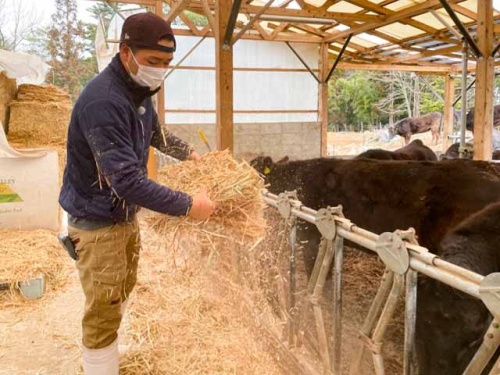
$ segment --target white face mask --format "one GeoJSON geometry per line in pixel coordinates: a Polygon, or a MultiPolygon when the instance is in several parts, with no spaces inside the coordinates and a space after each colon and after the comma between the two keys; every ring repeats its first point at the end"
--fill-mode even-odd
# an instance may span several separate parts
{"type": "Polygon", "coordinates": [[[133,58],[138,67],[138,70],[136,74],[132,73],[129,67],[131,78],[139,85],[144,87],[148,87],[150,90],[154,90],[161,86],[164,81],[165,77],[168,72],[168,68],[159,68],[151,67],[139,64],[136,59],[133,53],[131,52],[133,58]]]}

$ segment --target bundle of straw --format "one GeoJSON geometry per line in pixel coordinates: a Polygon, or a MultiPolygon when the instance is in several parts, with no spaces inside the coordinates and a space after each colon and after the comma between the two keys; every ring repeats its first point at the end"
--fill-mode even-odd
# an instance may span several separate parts
{"type": "Polygon", "coordinates": [[[46,230],[40,229],[28,231],[0,230],[0,257],[2,266],[0,268],[0,283],[8,283],[15,288],[18,282],[24,281],[35,278],[42,274],[46,277],[46,283],[50,289],[55,289],[61,286],[66,279],[70,269],[68,258],[61,246],[58,242],[56,233],[46,230]]]}
{"type": "Polygon", "coordinates": [[[158,214],[151,218],[150,225],[161,233],[185,233],[202,241],[207,240],[211,243],[213,239],[230,238],[239,242],[259,238],[264,235],[266,225],[263,215],[264,204],[259,193],[263,187],[263,181],[257,172],[245,162],[239,163],[234,160],[228,151],[213,151],[202,158],[200,162],[187,161],[176,165],[170,165],[161,170],[159,176],[159,182],[175,190],[180,190],[192,195],[198,192],[201,186],[207,187],[210,198],[217,206],[216,211],[207,221],[202,222],[186,217],[172,217],[158,214]]]}
{"type": "Polygon", "coordinates": [[[17,99],[20,101],[30,101],[53,102],[70,102],[70,96],[63,90],[55,86],[51,85],[42,86],[30,84],[21,84],[18,89],[18,94],[17,99]]]}

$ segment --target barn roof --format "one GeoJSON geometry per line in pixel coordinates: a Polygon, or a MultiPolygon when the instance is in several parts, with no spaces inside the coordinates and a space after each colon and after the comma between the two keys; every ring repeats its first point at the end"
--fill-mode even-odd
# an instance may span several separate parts
{"type": "MultiPolygon", "coordinates": [[[[355,64],[362,68],[368,64],[372,68],[383,68],[393,64],[401,67],[424,66],[437,71],[453,69],[459,70],[461,62],[462,36],[457,26],[457,20],[474,40],[476,34],[478,0],[275,0],[233,0],[233,10],[240,3],[232,37],[232,43],[241,38],[273,41],[294,42],[328,43],[330,57],[335,58],[346,44],[342,60],[344,65],[355,64]],[[349,43],[345,43],[350,36],[349,43]]],[[[210,24],[214,22],[215,0],[162,0],[171,7],[165,18],[171,21],[178,17],[184,22],[187,28],[178,29],[176,33],[184,35],[213,36],[210,24]],[[209,22],[205,27],[196,26],[186,15],[186,10],[207,17],[209,22]]],[[[495,40],[500,32],[500,12],[493,11],[495,40]]],[[[121,3],[131,3],[154,6],[159,0],[122,0],[121,3]]],[[[473,58],[471,63],[472,69],[475,63],[473,58]]]]}

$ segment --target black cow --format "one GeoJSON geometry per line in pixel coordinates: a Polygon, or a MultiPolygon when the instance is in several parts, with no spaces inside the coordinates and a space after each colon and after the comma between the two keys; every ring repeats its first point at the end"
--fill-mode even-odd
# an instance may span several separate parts
{"type": "MultiPolygon", "coordinates": [[[[459,151],[460,143],[454,143],[448,148],[444,154],[440,156],[440,160],[444,160],[455,159],[459,157],[459,151]]],[[[472,159],[474,152],[473,148],[473,144],[469,143],[466,143],[463,158],[466,159],[472,159]]],[[[492,154],[492,160],[500,160],[500,150],[494,150],[492,154]]]]}
{"type": "MultiPolygon", "coordinates": [[[[473,132],[474,130],[474,115],[475,109],[473,108],[467,113],[466,120],[466,129],[473,132]]],[[[493,126],[500,126],[500,105],[495,105],[493,109],[493,126]]]]}
{"type": "MultiPolygon", "coordinates": [[[[416,346],[420,375],[462,374],[480,345],[491,319],[489,312],[481,301],[469,296],[435,280],[425,278],[419,282],[417,314],[416,346]]],[[[445,236],[439,247],[440,257],[445,260],[482,275],[500,271],[500,203],[494,203],[466,219],[445,236]]]]}
{"type": "MultiPolygon", "coordinates": [[[[446,150],[444,154],[441,155],[440,159],[442,160],[455,159],[459,158],[459,151],[460,143],[454,143],[446,150]]],[[[473,157],[473,144],[469,143],[466,143],[463,158],[466,159],[472,159],[473,157]]]]}
{"type": "MultiPolygon", "coordinates": [[[[314,209],[342,204],[345,215],[357,225],[378,234],[383,232],[414,227],[418,235],[420,244],[434,250],[449,228],[457,224],[471,214],[500,199],[500,166],[486,162],[462,160],[452,160],[437,162],[402,161],[398,162],[361,159],[357,160],[317,159],[290,162],[279,165],[274,164],[271,158],[259,157],[251,162],[259,172],[264,174],[270,191],[277,194],[286,190],[297,190],[299,198],[303,204],[314,209]]],[[[316,257],[319,234],[315,226],[306,224],[299,227],[298,236],[301,241],[308,241],[304,248],[306,270],[310,273],[316,257]]]]}
{"type": "Polygon", "coordinates": [[[391,128],[389,128],[391,135],[399,135],[405,139],[405,143],[408,144],[412,135],[414,134],[426,132],[430,130],[432,134],[432,141],[436,144],[438,143],[440,135],[440,128],[442,116],[440,112],[432,112],[420,117],[406,118],[399,121],[391,128]]]}
{"type": "Polygon", "coordinates": [[[387,160],[410,160],[433,161],[437,160],[436,155],[433,150],[423,144],[423,142],[419,139],[413,141],[407,145],[401,148],[394,151],[390,151],[381,149],[374,149],[368,150],[358,155],[356,159],[364,158],[368,159],[387,160]]]}

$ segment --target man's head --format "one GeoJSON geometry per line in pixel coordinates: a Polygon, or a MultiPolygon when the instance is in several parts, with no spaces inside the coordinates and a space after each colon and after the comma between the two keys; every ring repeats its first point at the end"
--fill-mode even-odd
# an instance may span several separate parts
{"type": "MultiPolygon", "coordinates": [[[[160,17],[152,13],[140,13],[131,16],[126,19],[122,29],[120,41],[120,58],[124,66],[133,77],[138,74],[140,66],[150,68],[166,69],[171,64],[176,47],[175,37],[169,24],[160,17]]],[[[138,83],[145,87],[146,83],[138,83]]]]}

